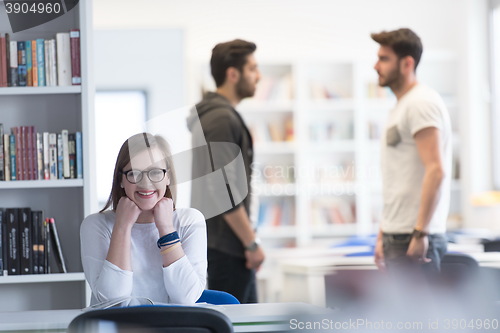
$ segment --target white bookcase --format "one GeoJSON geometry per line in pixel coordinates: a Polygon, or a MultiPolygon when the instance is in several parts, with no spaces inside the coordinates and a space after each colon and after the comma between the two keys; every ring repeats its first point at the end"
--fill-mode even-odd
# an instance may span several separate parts
{"type": "MultiPolygon", "coordinates": [[[[255,152],[254,164],[252,220],[257,223],[260,235],[267,248],[290,246],[312,246],[332,243],[332,238],[354,235],[366,235],[377,232],[381,217],[382,201],[380,170],[380,140],[388,112],[397,102],[389,88],[379,88],[377,82],[377,74],[373,68],[375,55],[371,58],[349,59],[323,59],[282,62],[260,62],[259,66],[262,76],[254,98],[245,100],[237,107],[253,133],[255,152]]],[[[417,75],[420,81],[436,89],[444,98],[452,117],[455,141],[455,173],[457,178],[460,161],[460,152],[458,148],[458,117],[456,60],[453,55],[426,51],[419,67],[417,75]]],[[[459,179],[455,179],[452,188],[451,226],[457,226],[463,197],[459,179]]],[[[202,89],[197,86],[195,90],[211,90],[215,88],[206,65],[198,66],[204,74],[193,80],[202,84],[202,89]]]]}
{"type": "Polygon", "coordinates": [[[91,75],[92,1],[79,1],[77,6],[60,17],[36,27],[13,34],[2,4],[0,12],[0,33],[9,33],[11,40],[20,41],[40,38],[51,39],[59,32],[67,32],[71,29],[80,29],[82,86],[34,87],[12,87],[0,88],[0,120],[6,133],[10,133],[10,127],[33,125],[37,132],[59,132],[63,129],[73,132],[82,131],[84,179],[52,180],[0,181],[0,208],[29,207],[35,210],[43,210],[45,216],[55,217],[68,272],[64,274],[44,274],[0,276],[0,292],[6,301],[1,303],[0,311],[63,309],[85,307],[90,297],[90,292],[82,272],[79,230],[81,222],[86,215],[96,211],[95,188],[93,181],[95,177],[93,150],[94,144],[92,135],[93,123],[93,80],[91,75]]]}

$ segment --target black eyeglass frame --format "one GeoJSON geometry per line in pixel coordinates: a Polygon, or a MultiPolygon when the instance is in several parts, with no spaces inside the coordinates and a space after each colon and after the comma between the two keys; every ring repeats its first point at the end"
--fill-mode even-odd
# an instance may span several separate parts
{"type": "Polygon", "coordinates": [[[167,169],[159,168],[155,168],[153,169],[141,171],[133,169],[127,170],[128,171],[122,170],[121,173],[126,176],[125,177],[128,182],[132,184],[136,184],[142,181],[143,177],[143,174],[146,173],[149,180],[154,183],[158,183],[164,180],[166,174],[168,170],[167,169]],[[154,171],[159,170],[163,171],[163,176],[161,180],[155,181],[151,179],[150,172],[154,171]],[[129,177],[127,175],[128,173],[134,171],[140,172],[140,176],[139,176],[137,181],[135,182],[130,181],[129,177]]]}

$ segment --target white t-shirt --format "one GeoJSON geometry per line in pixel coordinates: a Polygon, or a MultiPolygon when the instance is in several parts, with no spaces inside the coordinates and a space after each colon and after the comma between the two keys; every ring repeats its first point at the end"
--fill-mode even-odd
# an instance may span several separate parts
{"type": "Polygon", "coordinates": [[[442,183],[437,204],[429,225],[429,233],[445,233],[449,209],[452,160],[452,135],[450,118],[445,105],[438,93],[423,84],[417,84],[400,99],[394,109],[391,110],[384,135],[382,139],[382,170],[384,203],[381,230],[386,233],[411,233],[416,224],[421,197],[422,182],[425,170],[417,149],[414,135],[422,129],[432,127],[439,129],[440,137],[440,147],[445,176],[442,183]]]}
{"type": "Polygon", "coordinates": [[[207,261],[206,255],[207,251],[206,226],[204,216],[197,210],[191,208],[175,209],[173,216],[173,224],[179,235],[183,250],[186,255],[167,267],[163,267],[161,255],[157,243],[159,236],[155,223],[137,223],[132,227],[131,236],[131,257],[133,271],[123,270],[106,260],[111,238],[111,234],[115,221],[115,213],[111,211],[93,214],[85,218],[81,225],[81,254],[84,273],[92,291],[92,304],[126,296],[146,297],[156,302],[182,304],[192,304],[196,302],[203,292],[206,283],[207,261]]]}

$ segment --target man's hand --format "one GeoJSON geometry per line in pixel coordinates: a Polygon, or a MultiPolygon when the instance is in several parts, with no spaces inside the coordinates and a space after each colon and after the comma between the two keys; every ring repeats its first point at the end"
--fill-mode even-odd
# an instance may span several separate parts
{"type": "Polygon", "coordinates": [[[377,239],[374,254],[375,263],[379,270],[384,271],[385,271],[386,268],[384,255],[383,248],[383,242],[381,233],[379,233],[377,239]]]}
{"type": "Polygon", "coordinates": [[[427,252],[429,244],[429,241],[427,236],[418,238],[412,236],[406,255],[416,262],[423,264],[431,262],[431,259],[427,258],[426,257],[427,252]]]}
{"type": "Polygon", "coordinates": [[[263,250],[261,246],[260,246],[254,251],[250,251],[246,250],[245,252],[246,262],[246,267],[249,269],[253,269],[258,270],[263,262],[265,258],[265,255],[263,250]]]}

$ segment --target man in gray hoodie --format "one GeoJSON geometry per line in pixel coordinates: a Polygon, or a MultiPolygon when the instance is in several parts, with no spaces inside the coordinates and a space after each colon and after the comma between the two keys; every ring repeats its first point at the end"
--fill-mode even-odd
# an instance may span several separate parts
{"type": "Polygon", "coordinates": [[[208,255],[208,289],[225,291],[231,293],[242,303],[252,303],[257,301],[255,273],[264,260],[264,253],[249,218],[251,166],[253,155],[252,138],[244,121],[235,108],[243,98],[250,97],[254,95],[260,75],[254,55],[256,44],[242,40],[235,40],[218,44],[213,48],[211,60],[211,72],[217,87],[216,91],[207,93],[192,112],[188,121],[188,126],[193,135],[193,168],[192,207],[199,209],[207,219],[208,255]]]}

